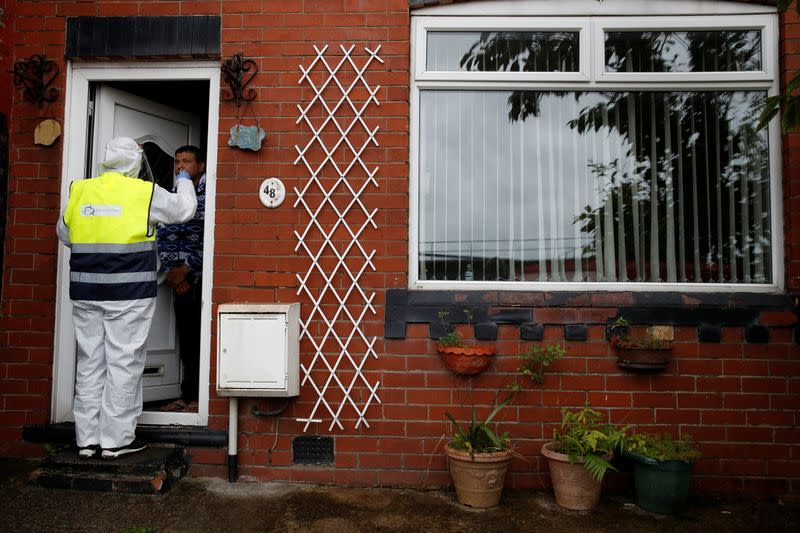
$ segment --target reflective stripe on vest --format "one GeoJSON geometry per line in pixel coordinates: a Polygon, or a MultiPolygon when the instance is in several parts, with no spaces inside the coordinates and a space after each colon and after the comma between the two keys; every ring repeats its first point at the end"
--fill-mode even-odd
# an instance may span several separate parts
{"type": "Polygon", "coordinates": [[[149,211],[154,187],[152,183],[128,177],[112,171],[95,178],[73,182],[70,187],[70,197],[64,216],[64,222],[68,227],[71,241],[70,274],[70,298],[80,300],[123,300],[156,297],[156,256],[155,233],[149,226],[149,211]]]}

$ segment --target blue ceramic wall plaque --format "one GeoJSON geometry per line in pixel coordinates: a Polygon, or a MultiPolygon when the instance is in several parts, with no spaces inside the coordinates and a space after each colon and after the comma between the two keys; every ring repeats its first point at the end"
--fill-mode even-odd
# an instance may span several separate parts
{"type": "Polygon", "coordinates": [[[250,150],[257,151],[261,148],[261,144],[265,136],[265,132],[262,128],[255,126],[249,126],[235,125],[230,130],[230,138],[228,142],[229,146],[233,146],[250,150]]]}

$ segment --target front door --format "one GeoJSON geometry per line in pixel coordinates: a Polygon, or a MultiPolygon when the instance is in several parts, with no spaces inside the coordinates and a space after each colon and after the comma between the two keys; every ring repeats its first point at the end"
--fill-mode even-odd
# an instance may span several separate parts
{"type": "MultiPolygon", "coordinates": [[[[207,150],[206,209],[204,255],[213,257],[213,234],[220,75],[219,64],[212,61],[131,63],[98,62],[79,64],[68,63],[63,166],[61,188],[62,210],[68,197],[69,184],[72,180],[95,175],[107,141],[114,136],[129,136],[137,139],[143,146],[156,178],[163,187],[171,187],[174,149],[185,144],[195,144],[207,150]]],[[[51,422],[72,421],[75,367],[75,336],[71,317],[72,307],[69,297],[69,249],[59,245],[51,422]]],[[[180,377],[170,290],[160,288],[157,313],[148,338],[145,401],[178,397],[180,377]]],[[[200,395],[198,413],[171,413],[145,408],[138,424],[204,425],[208,423],[208,397],[210,362],[210,303],[213,269],[210,261],[204,265],[200,333],[200,395]]]]}
{"type": "MultiPolygon", "coordinates": [[[[188,144],[200,145],[201,121],[200,117],[106,85],[99,85],[96,89],[94,132],[91,166],[94,170],[103,159],[105,147],[109,140],[118,136],[133,137],[142,145],[150,168],[149,172],[158,184],[170,190],[173,185],[173,156],[178,147],[188,144]]],[[[172,300],[173,292],[161,276],[155,312],[147,343],[147,360],[145,365],[143,398],[145,403],[181,397],[181,372],[172,300]]]]}

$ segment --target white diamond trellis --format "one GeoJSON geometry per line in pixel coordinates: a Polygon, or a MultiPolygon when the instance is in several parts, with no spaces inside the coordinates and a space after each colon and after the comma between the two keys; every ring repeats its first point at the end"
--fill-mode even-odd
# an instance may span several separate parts
{"type": "Polygon", "coordinates": [[[311,264],[302,276],[298,274],[299,292],[311,301],[311,312],[301,320],[301,338],[309,340],[315,352],[308,366],[301,364],[303,385],[309,385],[315,391],[316,400],[308,417],[297,419],[305,423],[304,432],[312,422],[320,423],[329,414],[331,421],[328,430],[343,429],[342,419],[355,419],[355,427],[370,427],[365,415],[372,402],[381,403],[377,393],[379,381],[371,383],[363,370],[370,357],[378,359],[374,348],[376,337],[367,337],[363,330],[363,321],[367,313],[376,313],[373,303],[375,292],[365,293],[359,282],[366,269],[376,270],[373,261],[376,251],[364,249],[359,239],[368,228],[378,229],[374,219],[378,209],[369,210],[362,198],[369,186],[379,187],[374,177],[379,167],[368,169],[361,156],[369,145],[379,146],[375,136],[379,127],[370,128],[364,120],[364,114],[371,104],[381,105],[375,96],[381,86],[371,87],[363,74],[374,61],[384,63],[379,56],[380,45],[374,51],[365,47],[366,55],[358,57],[359,67],[352,54],[354,47],[339,46],[341,53],[329,62],[325,57],[328,45],[320,49],[315,45],[316,57],[306,69],[300,64],[300,84],[307,83],[314,96],[305,106],[298,105],[299,117],[296,121],[310,128],[311,137],[303,147],[295,145],[298,155],[294,163],[305,165],[310,177],[302,190],[294,189],[297,196],[295,207],[302,206],[309,219],[302,233],[295,231],[298,243],[295,249],[308,255],[311,264]]]}

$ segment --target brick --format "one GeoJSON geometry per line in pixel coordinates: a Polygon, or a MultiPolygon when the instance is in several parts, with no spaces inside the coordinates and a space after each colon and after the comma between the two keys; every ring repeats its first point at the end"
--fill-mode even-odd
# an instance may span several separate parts
{"type": "MultiPolygon", "coordinates": [[[[603,408],[608,407],[632,407],[632,396],[630,393],[594,392],[590,392],[588,396],[588,402],[591,406],[603,408]]],[[[637,405],[641,406],[640,400],[641,402],[642,395],[637,395],[637,405]]]]}
{"type": "Polygon", "coordinates": [[[641,393],[635,395],[634,403],[637,407],[672,408],[677,408],[676,395],[673,393],[641,393]]]}
{"type": "Polygon", "coordinates": [[[765,376],[770,374],[769,368],[770,370],[769,362],[757,360],[727,360],[723,360],[723,375],[750,376],[765,376]]]}
{"type": "Polygon", "coordinates": [[[750,325],[745,328],[745,340],[749,343],[767,343],[769,340],[769,330],[766,326],[760,325],[750,325]]]}
{"type": "Polygon", "coordinates": [[[752,427],[727,427],[727,439],[731,442],[749,442],[760,443],[771,442],[773,439],[773,432],[772,428],[752,427]]]}
{"type": "Polygon", "coordinates": [[[798,320],[796,315],[790,311],[762,311],[759,316],[759,323],[764,326],[769,326],[773,327],[778,326],[791,326],[796,324],[798,320]]]}
{"type": "Polygon", "coordinates": [[[781,411],[777,412],[773,411],[749,411],[746,416],[747,423],[752,426],[761,425],[766,425],[776,427],[782,426],[786,427],[795,425],[796,419],[795,413],[791,411],[781,411]]]}
{"type": "Polygon", "coordinates": [[[676,395],[678,408],[706,408],[717,409],[723,407],[723,395],[719,393],[681,393],[676,395]]]}
{"type": "Polygon", "coordinates": [[[723,373],[723,365],[721,360],[699,359],[677,359],[678,373],[686,375],[707,375],[718,376],[723,373]]]}
{"type": "Polygon", "coordinates": [[[660,409],[656,409],[656,421],[660,424],[699,424],[701,420],[700,411],[698,410],[682,409],[660,409]]]}
{"type": "Polygon", "coordinates": [[[787,390],[787,380],[784,378],[756,378],[744,377],[742,380],[742,392],[751,393],[785,393],[787,390]]]}
{"type": "Polygon", "coordinates": [[[736,377],[720,377],[716,378],[708,377],[698,377],[696,383],[698,393],[699,392],[739,392],[743,391],[742,380],[736,377]]]}
{"type": "Polygon", "coordinates": [[[723,406],[726,409],[766,409],[770,407],[770,396],[766,394],[742,394],[724,393],[723,406]]]}

